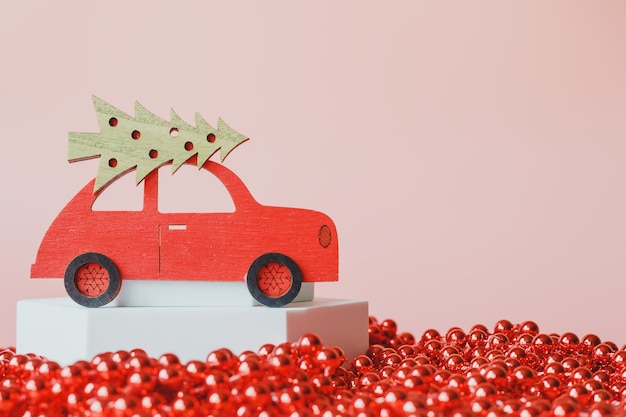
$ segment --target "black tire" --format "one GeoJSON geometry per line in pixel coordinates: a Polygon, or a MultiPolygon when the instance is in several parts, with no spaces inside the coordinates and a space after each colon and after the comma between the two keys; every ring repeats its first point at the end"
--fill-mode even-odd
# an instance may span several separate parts
{"type": "Polygon", "coordinates": [[[114,263],[106,256],[98,253],[89,252],[79,255],[70,262],[66,269],[64,277],[64,282],[67,293],[76,303],[86,307],[94,308],[108,304],[117,296],[121,287],[121,282],[118,270],[114,263]],[[85,271],[90,272],[95,271],[95,273],[102,275],[106,274],[108,278],[98,277],[85,278],[84,276],[78,277],[79,273],[84,275],[85,271]],[[79,285],[79,280],[90,280],[94,281],[91,283],[79,285]],[[95,288],[93,294],[89,294],[89,288],[95,288]],[[108,279],[108,285],[104,288],[104,284],[108,279]],[[95,269],[90,270],[89,266],[95,269]]]}
{"type": "Polygon", "coordinates": [[[267,253],[257,258],[251,265],[248,271],[246,279],[248,288],[253,298],[263,305],[270,307],[281,307],[293,301],[299,293],[302,285],[302,274],[300,268],[292,259],[285,255],[278,253],[267,253]],[[267,269],[270,266],[278,265],[280,275],[288,271],[290,276],[290,283],[280,290],[276,290],[277,294],[268,294],[267,287],[264,289],[259,286],[259,274],[269,272],[272,274],[271,279],[274,285],[278,277],[282,282],[282,277],[275,276],[272,272],[267,269]]]}

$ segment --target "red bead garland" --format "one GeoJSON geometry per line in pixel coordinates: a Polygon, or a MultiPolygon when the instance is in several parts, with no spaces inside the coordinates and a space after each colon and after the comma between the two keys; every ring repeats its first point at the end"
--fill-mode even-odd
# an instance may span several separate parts
{"type": "Polygon", "coordinates": [[[591,416],[626,415],[626,350],[590,334],[581,338],[570,332],[559,335],[541,333],[536,323],[529,321],[519,324],[503,320],[497,322],[492,331],[483,325],[476,325],[467,332],[455,326],[443,334],[434,329],[427,329],[418,341],[411,333],[398,333],[396,322],[390,319],[379,321],[370,316],[369,328],[370,344],[367,352],[354,358],[346,358],[342,348],[325,346],[316,334],[305,334],[297,343],[265,344],[257,352],[247,351],[236,355],[226,348],[210,352],[205,361],[195,360],[183,363],[172,353],[153,359],[140,349],[99,354],[90,361],[80,361],[65,367],[33,354],[16,354],[13,348],[0,350],[0,416],[89,416],[93,417],[156,416],[324,416],[430,416],[457,417],[477,415],[488,417],[505,416],[591,416]]]}

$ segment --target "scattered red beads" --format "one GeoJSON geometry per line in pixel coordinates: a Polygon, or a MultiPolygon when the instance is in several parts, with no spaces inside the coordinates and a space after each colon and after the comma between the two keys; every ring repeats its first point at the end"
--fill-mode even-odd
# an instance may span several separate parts
{"type": "Polygon", "coordinates": [[[398,333],[396,322],[389,319],[380,322],[371,316],[369,324],[370,346],[366,353],[347,360],[341,348],[324,345],[316,334],[305,334],[297,343],[265,344],[257,352],[247,351],[236,355],[226,348],[209,353],[205,361],[193,360],[183,364],[173,353],[152,359],[142,350],[102,353],[89,361],[80,361],[65,367],[34,354],[16,354],[13,347],[0,351],[0,416],[89,416],[93,417],[192,416],[320,416],[324,417],[347,416],[427,416],[460,417],[476,415],[488,417],[507,416],[591,416],[626,415],[626,350],[590,334],[580,338],[573,333],[543,334],[534,321],[514,324],[506,320],[497,321],[492,331],[483,325],[475,325],[467,333],[456,326],[443,334],[434,329],[426,330],[418,341],[411,333],[398,333]]]}

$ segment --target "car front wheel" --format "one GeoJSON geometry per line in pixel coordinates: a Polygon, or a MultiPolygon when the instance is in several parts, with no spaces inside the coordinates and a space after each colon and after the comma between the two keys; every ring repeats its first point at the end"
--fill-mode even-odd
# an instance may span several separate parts
{"type": "Polygon", "coordinates": [[[285,255],[278,253],[267,253],[259,257],[253,262],[248,271],[246,281],[251,295],[261,304],[271,307],[280,307],[289,303],[294,300],[300,291],[302,280],[302,275],[299,267],[292,259],[285,255]]]}
{"type": "Polygon", "coordinates": [[[76,303],[86,307],[99,307],[108,304],[118,295],[121,285],[120,277],[117,267],[107,256],[97,253],[90,252],[79,255],[71,261],[66,269],[64,277],[64,282],[67,293],[76,303]]]}

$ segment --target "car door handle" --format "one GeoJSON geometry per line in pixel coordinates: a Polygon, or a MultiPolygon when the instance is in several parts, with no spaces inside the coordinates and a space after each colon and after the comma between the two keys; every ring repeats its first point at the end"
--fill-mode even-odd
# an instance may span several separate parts
{"type": "Polygon", "coordinates": [[[168,230],[186,230],[187,228],[186,224],[172,224],[168,225],[168,230]]]}

